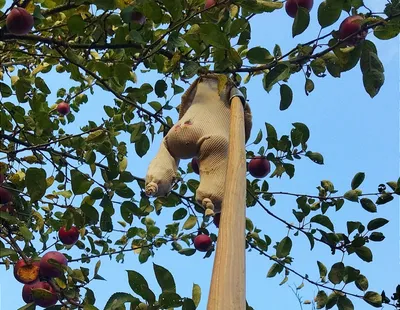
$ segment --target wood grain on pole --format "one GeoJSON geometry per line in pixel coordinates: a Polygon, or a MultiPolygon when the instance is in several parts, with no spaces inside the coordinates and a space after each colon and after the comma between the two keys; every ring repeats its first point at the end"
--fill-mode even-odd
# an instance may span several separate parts
{"type": "Polygon", "coordinates": [[[246,310],[245,281],[245,223],[246,201],[246,175],[244,111],[242,103],[238,97],[233,97],[231,104],[231,116],[228,161],[228,166],[226,178],[225,191],[219,228],[218,238],[208,302],[207,310],[246,310]]]}

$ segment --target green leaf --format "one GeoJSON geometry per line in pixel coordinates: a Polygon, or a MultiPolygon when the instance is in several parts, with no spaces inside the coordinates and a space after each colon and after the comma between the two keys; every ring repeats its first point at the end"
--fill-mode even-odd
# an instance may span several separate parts
{"type": "Polygon", "coordinates": [[[186,217],[187,213],[188,213],[186,209],[185,208],[181,208],[177,210],[173,213],[173,220],[181,220],[186,217]]]}
{"type": "Polygon", "coordinates": [[[115,310],[119,309],[124,306],[125,303],[138,301],[138,299],[131,295],[132,294],[117,292],[119,293],[114,293],[108,300],[104,308],[104,310],[115,310]]]}
{"type": "Polygon", "coordinates": [[[158,80],[155,85],[155,92],[158,98],[159,97],[163,97],[165,96],[165,92],[168,88],[168,86],[164,80],[158,80]]]}
{"type": "Polygon", "coordinates": [[[162,308],[166,309],[167,308],[174,308],[178,307],[182,305],[181,296],[173,292],[166,291],[159,295],[159,302],[162,308]]]}
{"type": "Polygon", "coordinates": [[[388,193],[386,193],[382,194],[376,201],[377,206],[378,205],[382,205],[387,203],[393,200],[394,199],[393,195],[388,193]]]}
{"type": "Polygon", "coordinates": [[[201,289],[199,285],[195,284],[193,284],[192,291],[192,299],[196,307],[198,307],[199,304],[201,299],[201,289]]]}
{"type": "Polygon", "coordinates": [[[280,109],[281,111],[286,110],[291,105],[293,98],[293,92],[291,88],[287,85],[286,84],[282,84],[280,87],[280,96],[281,94],[280,109]]]}
{"type": "Polygon", "coordinates": [[[12,90],[7,84],[0,82],[0,93],[2,96],[2,97],[6,98],[11,96],[12,94],[12,90]]]}
{"type": "Polygon", "coordinates": [[[279,273],[283,270],[283,266],[281,265],[282,264],[274,263],[269,270],[267,274],[267,277],[270,278],[275,277],[277,273],[279,273]]]}
{"type": "Polygon", "coordinates": [[[83,19],[80,14],[75,14],[70,17],[67,22],[68,28],[71,34],[76,35],[80,35],[84,34],[85,30],[85,23],[83,19]]]}
{"type": "Polygon", "coordinates": [[[34,304],[33,302],[28,304],[27,304],[19,308],[18,310],[35,310],[36,308],[35,302],[34,304]]]}
{"type": "Polygon", "coordinates": [[[304,8],[299,6],[299,7],[292,26],[292,36],[294,37],[302,33],[306,30],[309,25],[310,21],[310,14],[308,10],[304,8]]]}
{"type": "Polygon", "coordinates": [[[382,307],[382,297],[381,295],[377,293],[372,291],[367,291],[363,297],[364,301],[365,301],[372,306],[378,308],[382,307]]]}
{"type": "Polygon", "coordinates": [[[319,269],[320,278],[322,279],[326,277],[327,273],[327,269],[326,267],[322,262],[318,261],[317,260],[317,264],[319,269]]]}
{"type": "Polygon", "coordinates": [[[89,190],[93,183],[93,181],[88,179],[83,173],[78,170],[75,169],[70,171],[71,175],[71,183],[72,191],[73,191],[75,195],[80,195],[84,194],[89,190]]]}
{"type": "Polygon", "coordinates": [[[343,0],[337,0],[335,1],[323,1],[320,5],[318,9],[318,21],[321,27],[324,28],[329,26],[335,23],[339,18],[341,14],[343,6],[343,0]]]}
{"type": "Polygon", "coordinates": [[[400,30],[400,25],[398,21],[394,19],[384,23],[383,25],[380,25],[374,28],[374,34],[378,39],[385,40],[389,40],[396,37],[399,34],[400,30]]]}
{"type": "Polygon", "coordinates": [[[249,50],[246,55],[248,60],[251,64],[266,64],[271,62],[274,58],[267,49],[260,47],[254,47],[249,50]]]}
{"type": "Polygon", "coordinates": [[[168,270],[161,266],[157,265],[153,262],[153,267],[157,281],[160,286],[162,290],[162,292],[176,292],[176,287],[174,279],[172,275],[168,270]]]}
{"type": "Polygon", "coordinates": [[[17,255],[17,254],[14,250],[5,248],[1,248],[0,253],[0,258],[1,258],[13,255],[17,255]]]}
{"type": "Polygon", "coordinates": [[[350,190],[348,191],[344,194],[344,198],[350,201],[354,202],[358,202],[358,198],[359,196],[357,191],[355,190],[350,190]]]}
{"type": "Polygon", "coordinates": [[[186,256],[192,256],[194,253],[195,255],[196,249],[190,248],[184,248],[186,249],[182,249],[178,251],[178,253],[186,256]]]}
{"type": "Polygon", "coordinates": [[[372,231],[380,228],[387,224],[389,221],[386,219],[382,218],[378,218],[373,220],[372,220],[368,223],[367,228],[370,231],[372,231]]]}
{"type": "Polygon", "coordinates": [[[5,6],[6,2],[6,0],[0,0],[0,9],[1,9],[5,6]]]}
{"type": "Polygon", "coordinates": [[[357,288],[363,291],[366,291],[368,289],[369,285],[368,280],[365,276],[360,274],[357,278],[355,282],[355,284],[357,288]]]}
{"type": "Polygon", "coordinates": [[[343,281],[345,271],[345,267],[343,263],[341,262],[337,262],[339,263],[336,263],[332,266],[330,271],[328,275],[328,279],[334,284],[338,284],[343,281]]]}
{"type": "Polygon", "coordinates": [[[150,142],[148,136],[145,134],[141,134],[140,138],[135,144],[135,149],[138,156],[142,158],[148,151],[150,147],[150,142]]]}
{"type": "Polygon", "coordinates": [[[135,271],[131,270],[127,270],[128,274],[129,284],[133,291],[140,296],[150,303],[153,303],[156,299],[154,294],[150,289],[147,282],[143,276],[139,273],[135,271]]]}
{"type": "Polygon", "coordinates": [[[218,48],[225,49],[227,49],[226,50],[230,48],[230,43],[225,33],[221,31],[220,27],[218,24],[210,23],[200,24],[200,36],[201,38],[206,44],[211,45],[218,48]]]}
{"type": "Polygon", "coordinates": [[[360,62],[360,66],[363,73],[363,79],[364,87],[368,94],[373,98],[379,93],[380,89],[384,83],[385,79],[384,72],[384,68],[382,63],[377,55],[376,48],[373,42],[366,40],[362,46],[362,50],[360,62]]]}
{"type": "Polygon", "coordinates": [[[268,92],[272,89],[273,85],[277,83],[279,81],[288,79],[290,75],[290,71],[288,65],[281,63],[276,66],[270,71],[264,75],[263,80],[263,85],[264,89],[268,92]]]}
{"type": "Polygon", "coordinates": [[[354,306],[350,299],[345,296],[340,296],[337,303],[338,309],[339,310],[354,310],[354,306]]]}
{"type": "Polygon", "coordinates": [[[323,291],[318,291],[316,298],[315,296],[315,301],[317,304],[317,309],[322,309],[326,304],[328,300],[328,298],[327,294],[323,291]]]}
{"type": "Polygon", "coordinates": [[[311,218],[310,221],[311,222],[317,223],[329,229],[333,232],[334,230],[334,226],[330,219],[327,216],[319,214],[311,218]]]}
{"type": "Polygon", "coordinates": [[[361,185],[365,178],[365,173],[361,172],[358,172],[353,178],[351,184],[351,188],[354,190],[358,188],[361,185]]]}
{"type": "Polygon", "coordinates": [[[44,169],[36,168],[28,168],[26,172],[26,176],[25,177],[28,194],[29,194],[32,202],[35,202],[41,199],[45,194],[47,189],[46,174],[45,170],[44,169]]]}
{"type": "Polygon", "coordinates": [[[36,77],[35,80],[35,86],[41,91],[46,94],[50,94],[51,92],[46,83],[41,77],[36,77]]]}
{"type": "Polygon", "coordinates": [[[369,236],[369,240],[377,242],[383,241],[385,238],[386,237],[382,234],[384,233],[378,232],[374,232],[369,236]]]}
{"type": "Polygon", "coordinates": [[[261,129],[260,129],[255,140],[254,140],[253,144],[257,145],[258,144],[261,142],[263,136],[262,131],[261,129]]]}
{"type": "Polygon", "coordinates": [[[373,260],[373,256],[371,251],[368,247],[364,246],[363,246],[355,249],[355,251],[356,255],[364,261],[366,262],[370,262],[373,260]]]}
{"type": "Polygon", "coordinates": [[[276,250],[276,254],[278,258],[283,258],[289,255],[290,252],[292,247],[292,239],[291,241],[290,237],[284,237],[278,244],[276,250]]]}
{"type": "Polygon", "coordinates": [[[185,222],[183,226],[183,229],[189,230],[193,228],[196,225],[197,221],[197,217],[193,215],[190,215],[188,219],[185,222]]]}
{"type": "Polygon", "coordinates": [[[367,211],[372,213],[377,212],[377,208],[375,204],[368,198],[362,198],[360,201],[362,207],[367,211]]]}
{"type": "Polygon", "coordinates": [[[348,221],[347,224],[347,230],[349,235],[354,231],[359,228],[361,224],[360,222],[348,221]]]}
{"type": "Polygon", "coordinates": [[[310,151],[306,152],[305,156],[309,157],[313,162],[321,165],[324,164],[324,160],[323,156],[319,153],[317,152],[313,152],[310,151]]]}

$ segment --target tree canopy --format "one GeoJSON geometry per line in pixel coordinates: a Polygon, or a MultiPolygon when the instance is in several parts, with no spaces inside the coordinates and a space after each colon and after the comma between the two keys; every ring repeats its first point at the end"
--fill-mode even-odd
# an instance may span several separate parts
{"type": "MultiPolygon", "coordinates": [[[[279,89],[281,100],[278,104],[281,111],[289,110],[297,96],[290,86],[294,75],[304,76],[304,91],[311,96],[320,79],[339,78],[349,70],[361,69],[363,87],[371,98],[377,96],[385,81],[385,71],[376,46],[370,38],[385,40],[395,39],[400,34],[400,0],[386,1],[379,12],[374,12],[360,0],[324,0],[309,9],[297,2],[293,16],[292,38],[306,32],[312,22],[318,23],[321,29],[316,38],[285,51],[275,42],[260,46],[251,45],[252,19],[261,15],[265,18],[279,10],[288,10],[288,2],[261,0],[89,0],[30,0],[8,2],[0,0],[0,261],[0,267],[14,270],[15,278],[26,285],[35,285],[26,305],[19,310],[31,310],[39,306],[55,309],[99,309],[95,304],[96,292],[90,289],[92,281],[101,280],[101,257],[110,257],[123,264],[128,251],[135,252],[140,263],[145,264],[162,247],[168,247],[188,260],[197,252],[192,240],[199,234],[209,235],[213,245],[205,250],[205,258],[212,258],[218,236],[212,229],[218,219],[206,215],[203,207],[196,202],[194,196],[199,183],[192,164],[179,167],[180,178],[168,196],[154,199],[145,196],[143,176],[133,174],[127,166],[130,154],[144,158],[157,137],[165,135],[177,119],[179,108],[172,99],[180,96],[196,76],[220,73],[219,87],[223,88],[230,78],[247,97],[247,85],[260,81],[267,95],[273,88],[279,89]],[[101,123],[79,113],[94,92],[112,94],[114,102],[103,107],[101,123]],[[69,78],[69,84],[54,90],[48,81],[59,76],[69,78]],[[160,226],[155,219],[164,216],[162,211],[169,208],[174,210],[166,225],[160,226]],[[85,120],[85,125],[72,134],[68,131],[78,118],[85,120]],[[141,81],[148,71],[162,76],[151,83],[141,81]],[[73,269],[56,254],[61,252],[69,263],[80,262],[80,268],[73,269]],[[340,28],[329,32],[325,29],[341,21],[340,28]],[[46,253],[52,257],[44,268],[43,258],[46,253]],[[353,18],[341,19],[343,11],[353,18]],[[149,101],[154,94],[159,100],[149,101]]],[[[379,216],[379,208],[386,203],[391,208],[400,193],[400,178],[394,174],[392,180],[377,180],[377,191],[369,194],[362,191],[365,174],[359,171],[353,178],[347,191],[339,194],[331,180],[321,180],[315,195],[270,191],[267,179],[247,176],[247,207],[258,207],[289,230],[279,241],[271,239],[266,228],[255,226],[251,218],[246,218],[246,248],[265,257],[269,278],[281,276],[283,285],[293,275],[318,288],[317,294],[304,301],[318,309],[354,310],[352,299],[363,299],[368,306],[379,308],[385,305],[400,310],[400,285],[388,292],[371,290],[367,277],[355,266],[346,265],[343,254],[356,255],[361,262],[373,263],[373,254],[368,244],[385,240],[383,228],[390,221],[379,216]],[[321,258],[314,260],[320,278],[313,279],[290,266],[295,257],[293,236],[306,237],[312,250],[316,243],[323,244],[328,254],[342,254],[337,263],[326,267],[321,258]],[[370,222],[346,221],[346,231],[339,231],[329,215],[353,203],[359,204],[362,212],[377,213],[370,222]],[[280,218],[269,208],[279,203],[280,195],[292,196],[297,206],[291,218],[280,218]]],[[[304,157],[318,165],[324,165],[324,156],[308,145],[312,129],[302,122],[294,122],[289,133],[278,134],[272,121],[266,118],[265,128],[253,128],[256,138],[247,145],[246,154],[248,161],[262,155],[271,165],[270,178],[294,177],[296,162],[304,157]]],[[[104,310],[139,309],[197,309],[201,296],[201,288],[194,283],[192,296],[182,296],[171,272],[161,265],[153,264],[155,277],[162,292],[158,297],[139,270],[127,270],[127,280],[133,292],[112,292],[104,310]]]]}

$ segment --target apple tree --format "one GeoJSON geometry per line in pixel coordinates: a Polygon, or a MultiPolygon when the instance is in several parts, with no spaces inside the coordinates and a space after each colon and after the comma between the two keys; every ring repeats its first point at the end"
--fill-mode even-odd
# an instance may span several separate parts
{"type": "MultiPolygon", "coordinates": [[[[10,1],[0,0],[0,253],[0,266],[10,271],[10,277],[24,284],[22,296],[27,305],[21,309],[97,309],[94,291],[90,289],[92,281],[101,280],[100,263],[90,264],[95,258],[110,257],[122,263],[127,252],[136,251],[139,262],[144,264],[162,247],[171,247],[176,254],[190,257],[197,251],[204,252],[207,259],[213,254],[218,236],[209,229],[210,225],[218,227],[219,213],[209,217],[194,198],[197,186],[198,164],[194,158],[188,166],[179,168],[180,177],[169,196],[151,199],[144,194],[144,180],[127,169],[129,154],[145,157],[155,137],[165,135],[173,125],[180,107],[172,103],[172,97],[180,95],[194,78],[210,73],[220,74],[222,86],[227,77],[235,81],[246,96],[246,84],[255,83],[257,75],[262,77],[260,87],[267,93],[278,87],[281,95],[280,110],[288,110],[297,96],[290,87],[292,75],[305,75],[305,93],[312,95],[317,78],[339,78],[349,70],[361,69],[364,89],[372,97],[377,96],[385,80],[384,69],[376,45],[369,39],[389,40],[398,37],[400,30],[400,0],[382,1],[380,11],[374,12],[360,0],[327,0],[316,3],[312,0],[271,1],[267,0],[18,0],[10,1]],[[260,14],[265,19],[279,10],[285,10],[292,23],[293,38],[307,31],[311,22],[319,23],[320,33],[313,39],[284,52],[274,41],[264,47],[251,45],[252,19],[260,14]],[[90,115],[79,114],[82,104],[94,104],[87,98],[94,92],[111,94],[115,100],[111,104],[95,107],[103,112],[102,123],[93,122],[90,115]],[[165,227],[158,227],[154,219],[161,216],[164,208],[174,208],[173,216],[165,227]],[[70,84],[54,89],[48,86],[50,79],[67,76],[70,84]],[[148,71],[161,77],[153,83],[140,83],[148,71]],[[79,119],[86,125],[72,134],[67,129],[79,119]],[[70,262],[81,262],[81,268],[72,269],[70,262]],[[337,23],[338,29],[328,32],[326,28],[337,23]],[[153,93],[159,101],[148,100],[153,93]],[[342,12],[349,16],[342,20],[342,12]]],[[[326,246],[327,255],[338,253],[353,255],[365,262],[372,262],[372,252],[367,243],[384,241],[383,227],[390,221],[378,216],[369,222],[347,221],[347,231],[338,231],[328,215],[354,203],[359,204],[364,212],[377,213],[381,205],[388,204],[400,194],[400,179],[377,180],[378,192],[369,194],[362,191],[365,174],[361,172],[355,175],[348,190],[339,194],[331,181],[322,179],[315,195],[285,193],[295,197],[297,206],[291,219],[280,218],[267,208],[280,202],[278,195],[270,191],[266,178],[294,177],[296,161],[306,157],[317,165],[324,165],[324,156],[308,146],[311,128],[297,121],[289,133],[279,135],[269,119],[248,148],[247,207],[261,207],[267,214],[288,227],[290,233],[278,240],[271,240],[266,229],[255,227],[249,217],[246,221],[246,249],[261,253],[271,265],[267,277],[299,277],[318,288],[317,296],[309,296],[315,309],[354,309],[352,299],[364,299],[366,308],[387,305],[400,309],[400,285],[387,293],[368,290],[368,279],[354,266],[346,265],[343,260],[326,267],[321,258],[314,262],[320,279],[314,280],[291,267],[295,254],[291,252],[295,234],[307,238],[312,249],[317,242],[326,246]]],[[[157,297],[139,270],[128,270],[127,279],[133,292],[112,292],[104,309],[197,309],[201,289],[194,284],[192,296],[179,296],[172,273],[162,266],[154,264],[154,272],[162,293],[157,297]]]]}

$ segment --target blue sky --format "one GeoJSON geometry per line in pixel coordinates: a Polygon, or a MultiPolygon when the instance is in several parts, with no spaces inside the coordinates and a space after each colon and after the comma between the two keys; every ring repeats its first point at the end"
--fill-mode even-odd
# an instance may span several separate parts
{"type": "MultiPolygon", "coordinates": [[[[368,38],[375,42],[385,69],[386,81],[379,95],[372,100],[363,89],[361,72],[358,66],[350,72],[345,72],[339,80],[328,76],[323,79],[314,78],[315,90],[307,97],[304,93],[304,78],[301,74],[291,77],[289,84],[294,92],[294,102],[287,111],[279,111],[279,89],[275,87],[268,95],[261,86],[261,76],[254,78],[247,86],[248,97],[253,113],[253,126],[252,141],[260,128],[265,132],[264,122],[272,123],[280,135],[289,133],[293,122],[302,122],[308,125],[311,135],[308,145],[310,150],[324,154],[325,166],[316,165],[306,158],[295,162],[297,172],[291,181],[286,175],[280,179],[268,179],[271,191],[285,191],[308,194],[317,194],[315,187],[324,179],[331,180],[340,194],[348,190],[353,176],[359,171],[366,172],[366,178],[362,186],[363,192],[376,192],[378,184],[398,179],[399,171],[399,38],[389,41],[377,41],[371,34],[368,38]]],[[[108,281],[98,281],[91,283],[90,288],[96,292],[96,306],[101,310],[110,295],[116,291],[129,292],[126,270],[136,270],[143,274],[155,292],[160,292],[152,270],[152,262],[163,266],[173,273],[179,294],[190,297],[193,283],[200,284],[203,294],[199,310],[206,309],[208,291],[214,254],[208,259],[203,259],[200,252],[188,258],[171,251],[169,244],[157,251],[155,257],[141,265],[135,253],[127,252],[124,265],[103,257],[100,273],[108,281]]],[[[328,215],[334,223],[337,231],[346,231],[346,221],[357,220],[366,223],[377,216],[386,218],[391,221],[382,230],[386,237],[385,242],[369,244],[375,256],[372,263],[364,263],[354,255],[345,257],[344,263],[358,268],[369,280],[371,290],[391,294],[397,285],[400,273],[399,228],[399,198],[389,204],[379,207],[378,214],[370,214],[363,210],[359,204],[349,202],[337,213],[329,211],[328,215]]],[[[297,286],[301,284],[301,279],[292,274],[286,284],[279,286],[283,276],[267,279],[266,275],[272,262],[254,252],[247,253],[247,300],[256,310],[273,309],[300,309],[298,302],[288,285],[297,286]]],[[[291,35],[291,20],[283,10],[275,13],[258,16],[252,20],[252,38],[250,46],[263,46],[271,51],[276,43],[280,45],[284,53],[299,43],[305,42],[316,37],[319,31],[316,15],[320,1],[316,1],[311,16],[311,27],[303,34],[293,39],[291,35]]],[[[318,279],[316,260],[320,260],[328,267],[342,259],[340,253],[332,256],[328,248],[317,244],[314,250],[310,253],[308,240],[302,236],[295,237],[290,234],[294,243],[292,253],[294,261],[291,267],[302,274],[308,274],[313,281],[318,279]]],[[[100,120],[104,113],[102,105],[113,105],[113,97],[98,90],[76,116],[76,123],[65,127],[72,133],[89,120],[100,120]]],[[[0,268],[0,310],[16,309],[24,304],[20,295],[22,284],[14,280],[12,272],[0,268]]],[[[287,233],[287,229],[258,207],[247,209],[247,216],[274,241],[280,241],[287,233]]],[[[148,154],[141,159],[134,155],[132,149],[129,155],[128,170],[139,176],[144,176],[150,161],[158,149],[160,138],[154,141],[148,154]]],[[[277,204],[269,210],[291,222],[296,223],[291,210],[297,206],[294,197],[276,196],[277,204]]],[[[75,85],[65,77],[49,74],[46,80],[53,92],[53,99],[58,88],[75,85]]],[[[173,209],[164,209],[161,216],[151,215],[160,227],[172,221],[173,209]]],[[[312,299],[318,291],[316,287],[307,284],[298,293],[305,299],[312,299]]],[[[159,77],[151,73],[138,73],[139,83],[149,82],[153,85],[159,77]]],[[[374,11],[383,11],[383,1],[364,0],[374,11]]],[[[366,303],[353,299],[356,309],[367,309],[366,303]]],[[[353,293],[362,294],[353,284],[346,289],[353,293]]],[[[174,98],[173,104],[179,104],[180,98],[174,98]]],[[[79,263],[73,263],[70,267],[79,268],[79,263]]],[[[330,28],[337,29],[340,21],[330,28]]],[[[271,247],[268,254],[275,254],[271,247]]],[[[183,161],[180,165],[185,166],[188,161],[183,161]]],[[[304,310],[312,307],[304,305],[304,310]]],[[[78,252],[71,250],[71,255],[78,252]]],[[[344,13],[340,20],[346,18],[344,13]]]]}

